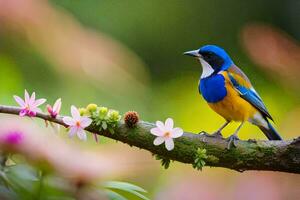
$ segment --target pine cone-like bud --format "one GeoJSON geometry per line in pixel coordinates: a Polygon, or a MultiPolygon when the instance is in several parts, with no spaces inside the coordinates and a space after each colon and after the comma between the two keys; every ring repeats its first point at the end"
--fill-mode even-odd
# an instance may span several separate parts
{"type": "Polygon", "coordinates": [[[139,121],[139,116],[137,112],[133,111],[129,111],[125,113],[124,118],[125,123],[129,128],[133,128],[139,121]]]}

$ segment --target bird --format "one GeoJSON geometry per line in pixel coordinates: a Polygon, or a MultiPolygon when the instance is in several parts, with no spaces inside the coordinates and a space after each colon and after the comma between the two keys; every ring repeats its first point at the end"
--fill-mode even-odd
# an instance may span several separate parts
{"type": "Polygon", "coordinates": [[[185,52],[182,54],[194,57],[202,64],[202,74],[201,74],[198,86],[198,90],[211,109],[220,115],[225,119],[225,123],[216,131],[211,135],[222,137],[221,131],[232,121],[240,122],[240,124],[233,134],[229,137],[228,149],[231,145],[236,146],[238,139],[238,133],[244,124],[247,121],[256,126],[262,131],[269,140],[282,140],[281,136],[272,125],[269,120],[273,121],[273,119],[266,107],[262,99],[253,86],[249,79],[243,71],[235,65],[233,61],[226,51],[220,47],[215,45],[205,45],[198,49],[185,52]]]}

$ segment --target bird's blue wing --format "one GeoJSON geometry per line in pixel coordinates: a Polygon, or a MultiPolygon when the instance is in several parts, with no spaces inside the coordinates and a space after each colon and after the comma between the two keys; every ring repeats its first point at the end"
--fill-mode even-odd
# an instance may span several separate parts
{"type": "Polygon", "coordinates": [[[235,69],[234,70],[236,70],[236,68],[241,72],[239,73],[234,73],[234,72],[232,69],[228,71],[228,75],[231,82],[234,88],[239,92],[240,96],[251,104],[257,109],[266,117],[270,118],[272,121],[273,119],[268,111],[261,98],[252,86],[249,80],[240,69],[235,66],[234,65],[235,69]],[[248,84],[243,84],[242,82],[246,82],[248,84]]]}

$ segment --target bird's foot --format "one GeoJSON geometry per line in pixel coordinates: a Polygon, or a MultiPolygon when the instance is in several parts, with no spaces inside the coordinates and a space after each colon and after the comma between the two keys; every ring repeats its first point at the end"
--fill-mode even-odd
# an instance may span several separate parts
{"type": "Polygon", "coordinates": [[[210,134],[208,134],[204,131],[201,131],[197,134],[201,135],[205,135],[206,136],[210,134]]]}
{"type": "Polygon", "coordinates": [[[223,138],[221,131],[217,131],[211,134],[210,135],[211,137],[222,138],[223,138]]]}
{"type": "Polygon", "coordinates": [[[239,139],[237,136],[237,135],[234,134],[232,135],[228,138],[227,137],[228,142],[227,149],[229,150],[232,146],[235,147],[237,146],[237,143],[239,139]]]}
{"type": "Polygon", "coordinates": [[[248,139],[248,142],[255,143],[257,143],[257,140],[253,139],[248,139]]]}
{"type": "Polygon", "coordinates": [[[223,138],[223,137],[220,131],[217,131],[211,134],[206,133],[208,132],[202,131],[198,133],[200,135],[204,135],[208,137],[210,137],[223,138]]]}

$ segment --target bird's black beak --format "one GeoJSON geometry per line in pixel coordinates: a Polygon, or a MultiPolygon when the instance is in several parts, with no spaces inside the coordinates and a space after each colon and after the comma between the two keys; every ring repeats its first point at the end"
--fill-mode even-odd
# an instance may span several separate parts
{"type": "Polygon", "coordinates": [[[183,55],[186,55],[194,57],[198,57],[202,56],[199,54],[199,50],[191,50],[193,51],[188,51],[183,53],[183,55]]]}

